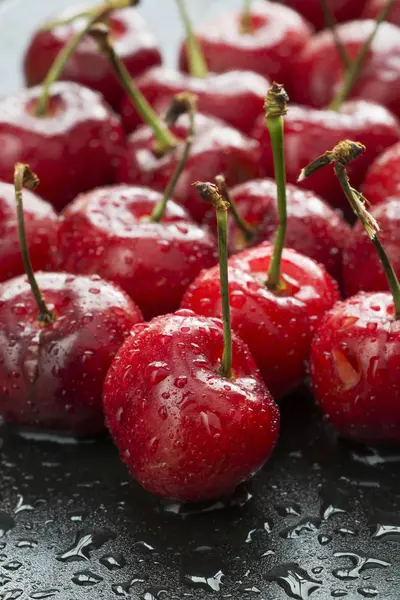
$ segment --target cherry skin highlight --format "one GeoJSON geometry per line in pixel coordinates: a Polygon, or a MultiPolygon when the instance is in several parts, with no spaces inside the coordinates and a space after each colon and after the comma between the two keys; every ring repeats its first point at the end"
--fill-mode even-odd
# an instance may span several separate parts
{"type": "MultiPolygon", "coordinates": [[[[312,333],[321,316],[340,298],[337,285],[321,266],[310,259],[290,249],[284,249],[281,266],[282,277],[286,287],[282,292],[275,293],[266,286],[267,274],[273,251],[271,244],[264,242],[258,246],[246,250],[231,257],[229,261],[229,282],[232,328],[248,345],[267,386],[276,400],[295,389],[306,376],[306,364],[309,356],[312,333]]],[[[188,289],[182,302],[182,307],[208,317],[221,317],[221,299],[218,267],[214,267],[201,273],[188,289]]]]}
{"type": "Polygon", "coordinates": [[[194,223],[186,211],[172,200],[168,201],[165,214],[161,222],[152,222],[150,218],[152,211],[162,198],[161,194],[147,188],[119,185],[94,190],[80,196],[64,211],[59,233],[58,251],[60,258],[60,269],[75,273],[88,274],[96,273],[105,279],[115,282],[131,296],[141,309],[147,319],[176,310],[179,306],[186,288],[195,278],[202,268],[209,267],[217,263],[216,241],[210,232],[194,223]]]}
{"type": "Polygon", "coordinates": [[[27,163],[40,175],[41,185],[40,190],[41,196],[52,204],[57,209],[61,209],[79,193],[100,185],[112,183],[115,177],[115,170],[123,144],[123,134],[119,119],[108,107],[98,93],[68,81],[53,84],[51,91],[49,113],[44,117],[35,116],[35,105],[41,91],[40,87],[20,91],[0,101],[0,179],[12,183],[14,164],[18,162],[27,163]]]}
{"type": "Polygon", "coordinates": [[[390,197],[400,195],[400,142],[388,148],[373,162],[366,174],[362,190],[364,194],[373,205],[383,202],[390,197]]]}
{"type": "MultiPolygon", "coordinates": [[[[352,235],[348,237],[344,252],[343,279],[345,295],[350,297],[360,291],[385,291],[389,289],[387,279],[377,253],[371,250],[371,241],[365,232],[361,223],[357,222],[354,227],[352,235]]],[[[369,211],[379,224],[381,229],[379,237],[396,273],[400,273],[400,196],[390,198],[386,201],[372,207],[369,211]]]]}
{"type": "MultiPolygon", "coordinates": [[[[344,103],[339,111],[319,110],[292,104],[284,120],[285,136],[286,173],[288,182],[296,183],[302,168],[313,160],[318,155],[333,147],[343,139],[356,139],[366,146],[366,151],[359,159],[348,165],[348,172],[354,186],[358,187],[362,182],[368,167],[382,151],[400,139],[400,129],[397,119],[385,108],[369,102],[359,100],[344,103]]],[[[335,207],[340,209],[347,215],[351,215],[348,205],[333,170],[325,169],[315,173],[300,183],[300,187],[311,190],[335,207]]],[[[264,118],[260,116],[254,129],[253,137],[260,142],[263,154],[261,162],[265,175],[273,176],[274,171],[271,145],[264,118]]]]}
{"type": "MultiPolygon", "coordinates": [[[[112,34],[116,51],[128,70],[132,77],[136,77],[151,67],[161,64],[161,54],[155,39],[144,20],[134,8],[128,8],[122,10],[114,11],[108,19],[108,25],[112,34]]],[[[96,43],[91,38],[85,37],[67,63],[61,77],[62,80],[71,81],[90,88],[102,94],[108,103],[118,110],[123,93],[114,76],[111,68],[106,58],[98,51],[96,43]]],[[[37,30],[34,34],[25,53],[24,62],[25,81],[28,87],[36,86],[42,83],[56,57],[60,51],[85,25],[85,19],[81,18],[69,24],[58,26],[49,31],[37,30]]],[[[82,4],[67,9],[51,17],[44,25],[55,19],[66,19],[83,10],[82,4]]]]}
{"type": "MultiPolygon", "coordinates": [[[[30,256],[34,270],[52,270],[54,266],[54,255],[56,248],[59,219],[51,205],[32,192],[27,189],[24,193],[24,213],[25,225],[30,256]]],[[[24,273],[24,269],[19,241],[14,186],[0,181],[0,282],[24,273]]]]}
{"type": "MultiPolygon", "coordinates": [[[[368,0],[362,14],[362,19],[375,19],[379,14],[386,6],[387,4],[386,0],[368,0]]],[[[400,0],[397,0],[394,5],[387,19],[386,20],[396,25],[400,26],[400,0]]]]}
{"type": "MultiPolygon", "coordinates": [[[[206,78],[198,78],[170,69],[159,67],[150,70],[135,81],[136,85],[153,107],[160,111],[169,105],[173,96],[180,92],[190,92],[197,95],[197,109],[204,114],[210,115],[222,120],[246,134],[250,134],[258,116],[262,113],[266,94],[269,87],[269,80],[251,71],[232,71],[221,74],[211,74],[206,78]]],[[[120,112],[125,130],[129,133],[135,130],[142,122],[140,117],[127,94],[122,101],[120,112]]]]}
{"type": "Polygon", "coordinates": [[[269,457],[277,441],[279,425],[279,411],[263,382],[247,347],[238,337],[233,336],[233,380],[226,379],[219,372],[224,345],[222,323],[216,319],[207,319],[188,311],[179,311],[175,314],[158,317],[148,324],[136,327],[113,361],[104,386],[104,405],[108,426],[121,455],[132,474],[145,489],[161,497],[182,501],[205,501],[231,494],[238,485],[252,477],[269,457]]]}
{"type": "Polygon", "coordinates": [[[104,430],[104,419],[102,407],[102,389],[104,380],[112,359],[134,325],[143,320],[140,311],[130,299],[115,286],[96,277],[83,277],[60,273],[37,273],[37,281],[49,309],[55,313],[55,320],[51,323],[44,325],[39,322],[37,305],[25,276],[21,276],[0,284],[0,335],[2,342],[0,346],[0,411],[6,422],[19,426],[38,427],[66,432],[81,436],[97,435],[104,430]]]}
{"type": "MultiPolygon", "coordinates": [[[[229,186],[258,177],[260,173],[260,148],[258,143],[224,123],[213,118],[197,113],[195,119],[195,136],[188,160],[174,192],[174,199],[185,207],[197,221],[201,221],[206,213],[211,211],[211,207],[201,200],[192,185],[193,182],[201,179],[212,181],[216,175],[223,174],[229,186]]],[[[160,191],[164,190],[176,167],[182,152],[181,144],[175,149],[159,156],[155,152],[155,139],[152,129],[143,125],[128,137],[126,149],[121,159],[117,177],[120,182],[146,186],[160,191]]],[[[182,115],[175,126],[170,129],[182,142],[186,139],[189,128],[188,115],[182,115]]]]}
{"type": "Polygon", "coordinates": [[[325,317],[313,340],[311,356],[311,371],[312,383],[317,402],[325,417],[342,436],[358,442],[369,444],[398,444],[400,437],[400,322],[394,319],[394,308],[391,294],[385,292],[361,293],[337,304],[325,317]]]}
{"type": "MultiPolygon", "coordinates": [[[[321,29],[325,28],[324,15],[321,6],[320,0],[283,0],[283,3],[295,10],[316,27],[316,28],[321,29]]],[[[327,0],[336,22],[343,22],[352,20],[360,16],[362,10],[366,0],[327,0]]]]}

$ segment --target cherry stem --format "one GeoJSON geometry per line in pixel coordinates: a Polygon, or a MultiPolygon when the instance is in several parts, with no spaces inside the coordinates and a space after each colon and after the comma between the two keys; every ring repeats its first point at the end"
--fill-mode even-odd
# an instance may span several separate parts
{"type": "Polygon", "coordinates": [[[41,324],[46,325],[54,321],[55,317],[53,313],[48,308],[44,300],[36,280],[32,266],[27,241],[24,217],[23,198],[23,187],[33,190],[39,185],[39,179],[30,169],[28,165],[20,163],[16,163],[14,170],[14,181],[16,208],[17,212],[18,229],[21,254],[24,266],[32,292],[39,309],[39,320],[41,324]]]}
{"type": "Polygon", "coordinates": [[[242,232],[244,236],[246,241],[249,242],[253,239],[255,234],[255,230],[240,214],[238,210],[235,202],[231,196],[224,175],[218,175],[215,177],[215,181],[218,187],[220,193],[225,201],[229,204],[231,213],[233,217],[238,228],[242,232]]]}
{"type": "Polygon", "coordinates": [[[166,114],[165,119],[168,124],[173,125],[182,114],[188,113],[189,117],[189,127],[181,157],[174,172],[171,177],[165,189],[162,200],[154,207],[151,215],[150,220],[154,222],[160,222],[164,216],[168,201],[172,196],[189,157],[193,142],[195,131],[195,117],[197,98],[194,94],[183,92],[175,96],[166,114]]]}
{"type": "Polygon", "coordinates": [[[378,235],[380,228],[378,223],[368,211],[366,207],[369,203],[367,199],[359,192],[351,186],[346,168],[348,164],[360,156],[366,149],[363,144],[349,140],[344,140],[338,144],[330,151],[328,151],[307,166],[302,171],[299,179],[303,179],[328,164],[333,163],[335,172],[344,193],[350,205],[357,217],[361,222],[368,236],[374,245],[385,273],[393,299],[396,315],[396,319],[400,319],[400,284],[390,260],[383,247],[378,235]]]}
{"type": "Polygon", "coordinates": [[[345,71],[350,67],[351,61],[348,54],[346,49],[342,42],[337,30],[337,23],[333,12],[327,0],[320,0],[321,7],[324,17],[325,25],[331,32],[336,48],[341,60],[343,67],[345,71]]]}
{"type": "Polygon", "coordinates": [[[156,153],[162,155],[176,147],[180,141],[176,137],[153,109],[141,92],[133,82],[131,77],[123,62],[116,53],[110,39],[108,26],[97,22],[90,30],[89,33],[96,41],[100,49],[108,59],[119,82],[128,94],[133,104],[143,120],[153,131],[156,141],[156,145],[155,149],[156,153]]]}
{"type": "Polygon", "coordinates": [[[49,101],[52,86],[61,76],[70,57],[74,53],[84,37],[86,36],[95,23],[107,18],[110,13],[114,10],[136,5],[138,0],[108,0],[97,7],[87,11],[78,13],[67,19],[52,22],[47,25],[46,30],[52,29],[57,26],[71,23],[77,19],[86,17],[87,21],[84,27],[73,36],[69,42],[61,49],[50,68],[42,85],[42,90],[35,107],[35,114],[39,117],[45,117],[48,111],[49,101]]]}
{"type": "Polygon", "coordinates": [[[244,0],[243,8],[240,21],[240,29],[242,34],[252,34],[252,23],[251,12],[252,0],[244,0]]]}
{"type": "Polygon", "coordinates": [[[270,135],[273,155],[275,178],[277,186],[277,201],[279,222],[274,244],[274,248],[271,261],[269,267],[267,281],[267,287],[273,291],[277,291],[282,287],[281,272],[281,262],[283,250],[285,242],[287,221],[286,177],[284,149],[284,116],[287,112],[287,103],[289,99],[283,86],[274,82],[267,93],[265,104],[266,120],[267,127],[270,135]]]}
{"type": "Polygon", "coordinates": [[[327,109],[334,110],[338,110],[351,92],[355,83],[360,75],[372,43],[382,22],[386,20],[397,0],[388,0],[386,6],[381,10],[376,19],[375,26],[361,48],[354,61],[350,65],[345,75],[343,83],[338,92],[329,105],[327,109]]]}
{"type": "Polygon", "coordinates": [[[228,263],[228,248],[227,237],[228,223],[227,212],[229,208],[229,203],[222,196],[217,186],[211,183],[205,182],[194,182],[194,186],[200,194],[201,198],[215,206],[218,235],[219,265],[220,271],[220,286],[222,305],[222,314],[224,343],[224,347],[221,364],[221,374],[228,379],[232,379],[232,335],[229,290],[228,263]]]}
{"type": "Polygon", "coordinates": [[[201,47],[194,33],[191,21],[186,7],[185,0],[176,0],[180,14],[186,33],[186,44],[188,55],[189,70],[191,75],[198,78],[206,78],[208,75],[208,67],[201,47]]]}

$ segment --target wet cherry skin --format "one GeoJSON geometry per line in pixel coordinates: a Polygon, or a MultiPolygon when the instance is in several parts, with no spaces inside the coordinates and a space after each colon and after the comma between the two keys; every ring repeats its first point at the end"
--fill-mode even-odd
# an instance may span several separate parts
{"type": "MultiPolygon", "coordinates": [[[[377,254],[371,247],[371,241],[365,233],[361,223],[357,222],[354,227],[352,234],[347,238],[343,258],[343,278],[345,296],[355,295],[358,291],[385,291],[389,289],[386,277],[377,254]]],[[[380,225],[379,238],[391,262],[396,273],[400,275],[400,195],[391,198],[371,208],[370,212],[380,225]]]]}
{"type": "Polygon", "coordinates": [[[123,133],[119,118],[110,110],[98,93],[70,82],[61,82],[53,84],[50,104],[50,114],[43,118],[35,116],[33,111],[41,89],[37,87],[21,91],[0,100],[0,180],[12,182],[15,162],[27,163],[38,174],[41,183],[40,190],[41,196],[52,204],[57,209],[61,209],[79,193],[95,187],[114,182],[116,165],[123,143],[123,133]]]}
{"type": "MultiPolygon", "coordinates": [[[[346,239],[350,232],[350,227],[338,211],[334,211],[329,205],[312,192],[287,183],[287,222],[286,245],[322,264],[337,281],[341,281],[342,271],[342,254],[346,239]]],[[[236,186],[230,190],[230,196],[235,203],[240,215],[254,228],[254,237],[249,243],[231,215],[229,219],[229,248],[231,254],[239,252],[249,245],[255,245],[265,240],[274,241],[278,225],[277,202],[277,188],[274,180],[266,178],[243,183],[236,186]]]]}
{"type": "MultiPolygon", "coordinates": [[[[206,78],[197,78],[174,70],[161,67],[157,67],[150,70],[136,80],[136,84],[152,106],[158,109],[166,108],[175,94],[186,91],[196,94],[198,101],[197,106],[199,111],[222,120],[246,134],[250,134],[256,119],[263,111],[265,97],[269,87],[269,81],[264,77],[251,71],[232,71],[220,74],[211,74],[206,78]]],[[[140,117],[131,102],[127,95],[122,102],[120,112],[125,130],[129,133],[135,130],[142,122],[140,117]]]]}
{"type": "MultiPolygon", "coordinates": [[[[299,14],[287,7],[277,4],[260,0],[253,0],[251,10],[251,23],[252,31],[249,35],[242,32],[240,11],[221,14],[216,18],[201,25],[196,31],[196,36],[202,48],[209,70],[215,73],[223,73],[233,70],[251,70],[268,78],[284,84],[287,91],[291,94],[291,81],[289,65],[295,55],[299,53],[311,38],[312,28],[299,14]]],[[[184,43],[181,48],[180,61],[181,70],[188,72],[186,48],[184,43]]]]}
{"type": "Polygon", "coordinates": [[[98,274],[103,278],[114,282],[133,298],[147,319],[176,310],[179,306],[185,290],[203,268],[207,268],[217,263],[216,240],[210,232],[195,223],[184,209],[172,200],[168,202],[166,212],[160,223],[151,222],[149,218],[155,206],[162,198],[161,194],[147,188],[123,185],[99,188],[80,196],[65,209],[59,231],[58,252],[60,259],[59,269],[82,274],[98,274]]]}
{"type": "Polygon", "coordinates": [[[364,180],[363,189],[364,194],[373,205],[383,202],[390,197],[400,195],[400,142],[388,148],[374,161],[368,170],[364,180]]]}
{"type": "MultiPolygon", "coordinates": [[[[130,74],[135,77],[152,67],[161,64],[161,55],[154,36],[149,30],[144,20],[134,8],[128,8],[123,10],[115,11],[108,20],[116,52],[123,61],[130,74]]],[[[60,79],[74,82],[90,88],[101,93],[109,104],[118,110],[123,93],[106,58],[99,51],[94,40],[86,37],[68,61],[60,79]]],[[[58,26],[50,31],[37,30],[31,39],[24,58],[24,70],[26,83],[28,87],[41,84],[58,53],[85,25],[85,19],[79,19],[70,24],[58,26]]],[[[83,10],[82,5],[70,7],[70,8],[52,16],[48,21],[55,19],[65,19],[83,10]]]]}
{"type": "MultiPolygon", "coordinates": [[[[355,139],[366,145],[366,152],[356,161],[348,165],[348,171],[353,186],[357,188],[362,182],[368,167],[383,150],[400,139],[400,128],[396,118],[384,107],[368,102],[360,100],[343,103],[340,111],[320,110],[298,105],[291,105],[284,122],[285,136],[286,172],[289,183],[296,183],[301,170],[318,156],[344,139],[355,139]]],[[[313,191],[334,206],[349,215],[349,207],[332,169],[323,169],[313,174],[298,185],[313,191]]],[[[265,126],[265,117],[259,117],[252,136],[261,143],[263,155],[261,163],[266,176],[274,176],[273,158],[269,135],[265,126]]]]}
{"type": "MultiPolygon", "coordinates": [[[[55,267],[53,254],[56,247],[59,219],[52,206],[27,189],[24,193],[24,218],[30,257],[34,270],[51,270],[55,267]]],[[[17,220],[14,185],[0,181],[0,282],[24,273],[24,267],[22,262],[17,220]]]]}
{"type": "Polygon", "coordinates": [[[279,411],[265,386],[247,347],[238,337],[233,336],[233,380],[225,379],[219,371],[223,347],[222,323],[217,319],[207,319],[185,310],[159,317],[147,324],[135,327],[112,363],[104,387],[104,407],[108,426],[121,455],[132,474],[145,489],[161,497],[182,501],[204,501],[231,494],[238,485],[253,476],[269,457],[277,441],[279,425],[279,411]]]}
{"type": "MultiPolygon", "coordinates": [[[[283,0],[283,3],[295,10],[299,13],[317,28],[321,29],[325,27],[324,16],[321,7],[320,0],[283,0]]],[[[359,17],[365,3],[365,0],[328,0],[328,4],[332,11],[335,18],[336,22],[342,22],[352,20],[359,17]]]]}
{"type": "MultiPolygon", "coordinates": [[[[292,63],[293,90],[291,100],[300,104],[305,104],[320,108],[328,105],[343,82],[343,66],[340,58],[336,50],[332,35],[329,31],[325,30],[314,36],[292,63]]],[[[400,86],[400,28],[393,24],[384,22],[380,26],[363,67],[362,72],[353,88],[350,97],[366,99],[385,106],[395,114],[400,117],[400,104],[398,100],[398,90],[400,86]]],[[[355,58],[361,47],[372,31],[375,25],[375,20],[353,21],[339,25],[337,31],[351,59],[355,58]]]]}
{"type": "MultiPolygon", "coordinates": [[[[206,213],[213,210],[200,197],[191,184],[198,180],[213,180],[216,175],[223,174],[230,186],[260,176],[260,148],[258,143],[219,120],[197,113],[195,120],[195,136],[189,157],[174,193],[174,199],[185,207],[197,221],[201,221],[206,213]]],[[[152,130],[146,126],[142,126],[127,138],[127,147],[121,158],[117,176],[120,182],[147,186],[160,191],[164,190],[182,154],[181,143],[176,149],[158,157],[154,150],[155,139],[152,130]]],[[[187,135],[189,125],[187,115],[182,115],[175,126],[171,130],[183,142],[187,135]]]]}
{"type": "MultiPolygon", "coordinates": [[[[375,19],[378,15],[382,9],[386,7],[386,0],[368,0],[362,14],[362,18],[369,19],[375,19]]],[[[400,26],[400,0],[396,0],[396,1],[387,19],[390,22],[400,26]]]]}
{"type": "Polygon", "coordinates": [[[60,273],[37,273],[38,283],[49,309],[55,312],[57,318],[47,326],[39,323],[37,305],[24,275],[0,284],[0,413],[7,422],[20,426],[33,427],[39,426],[49,430],[57,430],[81,436],[97,435],[104,430],[104,419],[102,407],[102,389],[104,380],[112,359],[134,325],[142,321],[141,313],[132,300],[114,285],[97,277],[83,277],[60,273]]]}
{"type": "Polygon", "coordinates": [[[358,442],[370,444],[382,443],[398,445],[400,436],[400,321],[394,319],[393,301],[390,292],[361,293],[337,304],[324,318],[313,340],[311,356],[311,371],[312,383],[317,402],[326,418],[342,436],[358,442]]]}
{"type": "MultiPolygon", "coordinates": [[[[287,286],[285,292],[277,293],[270,291],[266,285],[267,273],[273,249],[270,243],[264,242],[258,246],[246,250],[229,258],[229,283],[232,324],[233,330],[247,343],[268,388],[276,400],[297,387],[305,377],[313,329],[321,317],[339,298],[337,284],[318,263],[290,249],[284,249],[282,263],[282,276],[287,286]]],[[[182,302],[182,307],[208,317],[221,317],[221,303],[219,271],[217,267],[203,271],[189,287],[182,302]]]]}

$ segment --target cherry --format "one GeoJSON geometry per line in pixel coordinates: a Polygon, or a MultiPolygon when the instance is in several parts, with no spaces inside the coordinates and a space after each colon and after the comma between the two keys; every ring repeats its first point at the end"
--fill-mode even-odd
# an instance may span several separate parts
{"type": "MultiPolygon", "coordinates": [[[[373,18],[372,19],[376,18],[379,14],[386,6],[387,0],[368,0],[362,14],[362,18],[367,19],[373,18]]],[[[400,25],[400,1],[396,0],[396,1],[390,13],[387,18],[388,21],[397,25],[400,25]]]]}
{"type": "MultiPolygon", "coordinates": [[[[283,3],[295,10],[316,27],[316,28],[321,29],[326,26],[323,9],[321,11],[321,0],[283,0],[283,3]]],[[[359,17],[365,3],[365,0],[327,0],[327,4],[337,22],[349,21],[359,17]]]]}
{"type": "Polygon", "coordinates": [[[2,342],[0,349],[0,412],[6,421],[19,426],[40,426],[48,429],[65,431],[77,435],[92,435],[100,433],[105,428],[101,402],[103,382],[112,359],[133,326],[142,320],[140,312],[133,302],[118,288],[96,276],[84,277],[55,272],[34,274],[30,263],[25,234],[22,207],[22,185],[34,188],[38,181],[25,165],[16,165],[15,182],[19,224],[21,232],[21,250],[29,281],[23,275],[0,284],[0,335],[2,342]]]}
{"type": "MultiPolygon", "coordinates": [[[[361,223],[357,222],[353,230],[352,235],[347,237],[343,260],[343,275],[344,289],[347,296],[353,295],[360,291],[387,291],[388,285],[385,272],[376,253],[371,253],[371,245],[370,240],[361,223]]],[[[374,217],[381,227],[380,239],[391,262],[396,272],[400,272],[400,196],[393,197],[371,209],[370,213],[374,217]]]]}
{"type": "Polygon", "coordinates": [[[13,179],[13,164],[18,161],[29,162],[33,169],[41,173],[41,195],[60,210],[79,193],[100,185],[112,183],[117,160],[123,143],[122,130],[119,119],[108,107],[99,94],[73,83],[59,82],[52,85],[44,115],[39,117],[36,113],[36,107],[43,90],[39,87],[23,90],[0,100],[0,179],[11,183],[13,179]]]}
{"type": "MultiPolygon", "coordinates": [[[[125,8],[137,4],[132,0],[109,0],[96,7],[82,11],[82,7],[70,7],[57,15],[54,19],[46,21],[40,29],[36,31],[31,39],[24,58],[24,69],[27,86],[41,85],[58,54],[64,50],[67,44],[73,42],[76,36],[81,34],[84,28],[85,20],[95,19],[98,15],[107,16],[109,26],[116,43],[116,50],[132,76],[137,76],[153,66],[161,64],[161,55],[154,38],[143,19],[135,9],[125,8]]],[[[98,50],[93,40],[86,38],[76,46],[73,56],[66,63],[61,78],[90,88],[101,93],[114,108],[118,109],[122,96],[122,91],[116,83],[107,60],[98,50]]]]}
{"type": "Polygon", "coordinates": [[[145,325],[134,328],[130,338],[122,347],[112,364],[104,386],[104,406],[109,428],[122,458],[141,485],[149,491],[163,497],[181,501],[204,501],[231,494],[237,486],[254,475],[270,455],[277,441],[279,422],[279,411],[264,384],[248,349],[242,340],[231,334],[228,284],[226,235],[227,231],[227,204],[218,196],[215,200],[218,227],[223,321],[204,318],[186,310],[159,317],[145,325]]]}
{"type": "MultiPolygon", "coordinates": [[[[25,192],[25,223],[31,260],[34,270],[51,270],[54,265],[53,253],[56,246],[58,223],[58,218],[52,206],[30,191],[25,192]]],[[[0,247],[0,282],[9,279],[24,272],[24,268],[22,260],[18,232],[18,225],[15,204],[15,197],[14,186],[0,181],[0,237],[2,241],[0,247]]]]}
{"type": "MultiPolygon", "coordinates": [[[[289,67],[292,60],[302,49],[310,39],[312,31],[309,25],[299,14],[287,7],[273,3],[259,0],[251,3],[250,7],[244,10],[220,15],[217,19],[207,22],[196,30],[196,36],[199,42],[209,69],[216,73],[222,73],[233,70],[252,70],[268,78],[273,78],[284,83],[291,93],[291,79],[289,67]]],[[[183,44],[181,49],[180,66],[183,71],[188,71],[187,44],[183,44]]]]}
{"type": "Polygon", "coordinates": [[[374,161],[367,172],[363,186],[363,191],[368,198],[374,205],[384,201],[388,198],[392,196],[400,195],[400,142],[388,148],[374,161]]]}
{"type": "Polygon", "coordinates": [[[399,409],[400,389],[399,371],[400,367],[400,284],[378,235],[380,228],[373,216],[368,213],[365,207],[365,198],[351,186],[345,167],[365,150],[362,144],[349,141],[344,141],[322,157],[314,161],[314,169],[333,161],[338,179],[349,202],[374,246],[384,269],[391,292],[360,293],[336,305],[325,317],[313,340],[311,356],[311,372],[312,382],[317,401],[325,416],[342,436],[364,443],[398,443],[400,435],[400,413],[399,409]]]}

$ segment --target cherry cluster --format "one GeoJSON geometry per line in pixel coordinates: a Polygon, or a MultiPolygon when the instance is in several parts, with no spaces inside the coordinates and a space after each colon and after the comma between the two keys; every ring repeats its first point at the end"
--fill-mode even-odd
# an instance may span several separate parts
{"type": "Polygon", "coordinates": [[[30,40],[24,59],[25,89],[0,100],[0,416],[13,425],[61,431],[78,436],[100,436],[107,425],[124,461],[141,486],[160,496],[181,501],[207,500],[227,495],[261,468],[278,442],[280,400],[310,379],[318,406],[340,435],[361,443],[400,443],[400,285],[395,273],[400,271],[400,0],[244,0],[242,10],[229,12],[194,29],[184,0],[175,0],[187,35],[179,53],[179,71],[163,66],[160,49],[137,9],[138,0],[105,0],[96,6],[70,9],[43,23],[30,40]]]}

